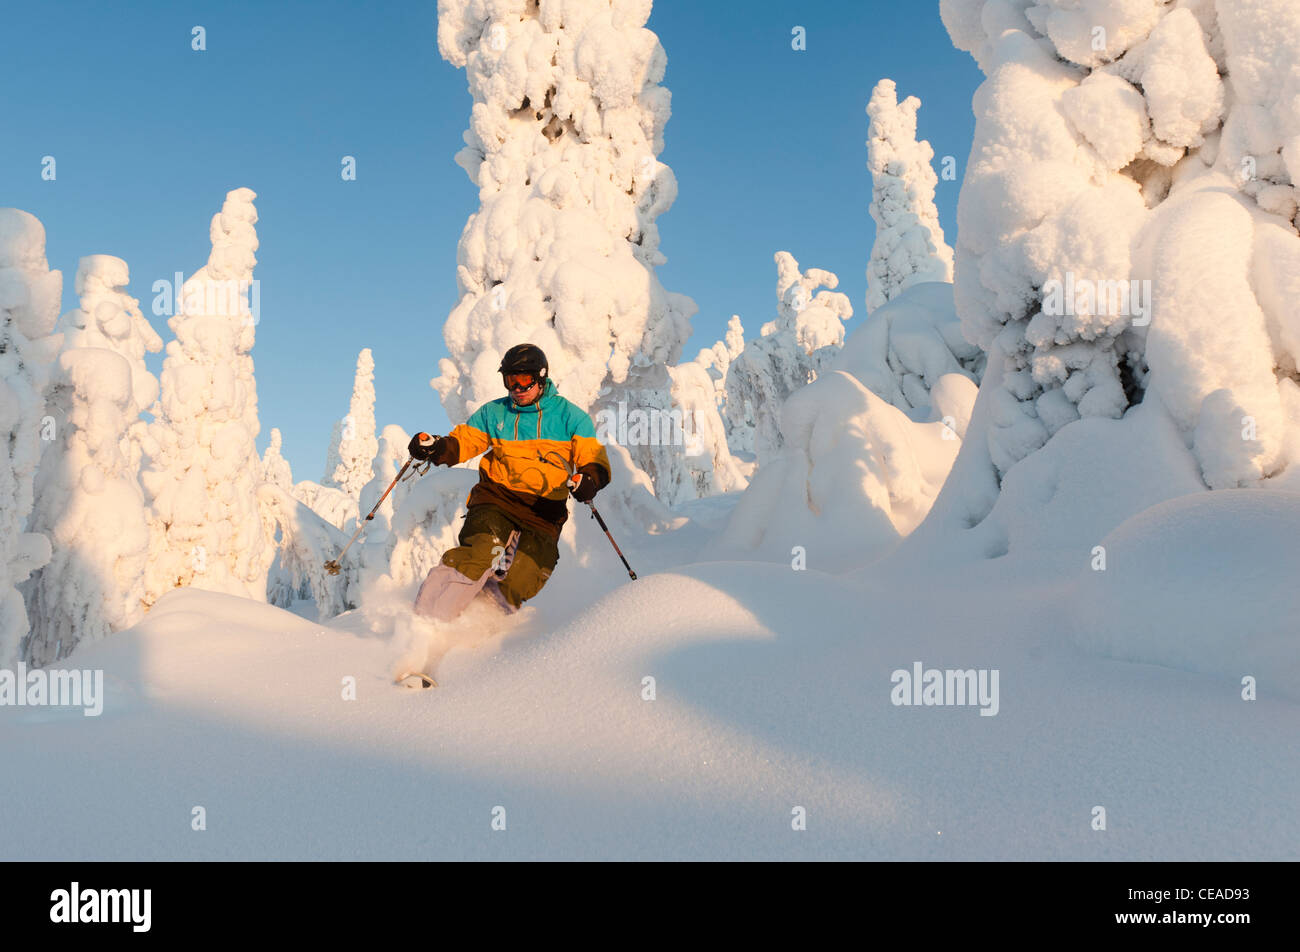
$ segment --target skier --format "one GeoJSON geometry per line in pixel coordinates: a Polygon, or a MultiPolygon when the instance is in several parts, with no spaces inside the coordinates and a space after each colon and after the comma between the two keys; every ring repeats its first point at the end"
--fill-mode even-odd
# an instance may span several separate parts
{"type": "Polygon", "coordinates": [[[512,611],[541,590],[558,561],[558,537],[568,515],[567,495],[588,503],[612,478],[607,452],[596,438],[592,420],[584,410],[560,396],[548,373],[548,361],[539,347],[526,343],[508,349],[499,367],[508,395],[481,406],[466,423],[455,426],[448,436],[436,438],[418,432],[407,447],[412,458],[450,467],[485,453],[479,467],[480,478],[467,499],[468,511],[458,537],[459,546],[448,550],[427,576],[416,597],[415,613],[443,621],[456,617],[482,588],[494,590],[512,611]]]}

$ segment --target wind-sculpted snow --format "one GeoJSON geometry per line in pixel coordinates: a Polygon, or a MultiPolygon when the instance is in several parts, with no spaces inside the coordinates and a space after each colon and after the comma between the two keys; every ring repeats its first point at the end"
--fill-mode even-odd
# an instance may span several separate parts
{"type": "Polygon", "coordinates": [[[63,339],[45,409],[54,431],[42,455],[30,528],[50,538],[52,559],[25,587],[32,631],[23,654],[28,663],[45,664],[71,652],[81,640],[96,640],[137,623],[143,615],[150,536],[147,511],[139,480],[145,425],[139,414],[158,398],[158,380],[146,369],[144,353],[159,351],[163,345],[126,289],[130,279],[126,261],[104,254],[81,258],[74,283],[81,305],[65,314],[60,323],[63,339]]]}
{"type": "Polygon", "coordinates": [[[1295,585],[1300,563],[1295,541],[1300,532],[1300,493],[1263,493],[1238,490],[1212,494],[1199,493],[1163,502],[1124,522],[1099,541],[1108,556],[1105,572],[1081,566],[1076,576],[1070,614],[1073,637],[1086,650],[1117,659],[1224,676],[1227,684],[1239,687],[1247,676],[1270,696],[1282,695],[1300,703],[1300,639],[1293,621],[1300,613],[1300,589],[1295,585]]]}
{"type": "MultiPolygon", "coordinates": [[[[958,374],[978,384],[985,362],[984,352],[964,338],[954,306],[951,283],[916,283],[868,316],[862,326],[854,331],[831,362],[830,369],[847,371],[883,399],[909,414],[914,410],[925,413],[933,401],[932,390],[945,375],[958,374]]],[[[963,424],[970,411],[960,415],[963,424]]]]}
{"type": "MultiPolygon", "coordinates": [[[[670,92],[661,86],[667,58],[655,35],[645,28],[650,0],[497,0],[439,0],[438,41],[443,58],[466,71],[473,107],[464,147],[456,158],[479,189],[480,208],[468,221],[459,243],[457,276],[460,298],[443,327],[449,355],[433,381],[451,421],[463,421],[475,407],[502,394],[498,363],[507,348],[526,341],[542,347],[563,395],[585,409],[671,414],[673,404],[668,366],[678,361],[696,305],[687,297],[664,291],[653,269],[662,262],[656,220],[676,198],[677,184],[671,169],[658,160],[670,111],[670,92]]],[[[645,443],[628,447],[636,462],[666,494],[692,482],[680,446],[645,443]]]]}
{"type": "Polygon", "coordinates": [[[44,535],[24,531],[34,503],[34,479],[41,454],[43,421],[42,393],[47,380],[51,358],[58,341],[49,337],[58,315],[62,285],[62,272],[50,270],[45,255],[45,231],[39,220],[23,210],[0,207],[0,438],[4,438],[0,459],[0,667],[15,660],[29,627],[24,600],[16,587],[50,559],[50,543],[44,535]]]}
{"type": "Polygon", "coordinates": [[[1258,485],[1297,460],[1295,301],[1300,288],[1296,182],[1300,169],[1300,6],[1290,0],[1159,2],[1155,0],[1044,0],[1032,4],[971,0],[942,0],[942,15],[956,46],[972,52],[987,78],[975,95],[976,133],[959,203],[956,302],[967,336],[991,352],[996,339],[1002,363],[980,439],[999,478],[1073,421],[1086,417],[1121,418],[1134,403],[1158,395],[1196,457],[1204,484],[1212,489],[1258,485]]]}
{"type": "Polygon", "coordinates": [[[257,247],[255,193],[242,187],[229,193],[210,226],[212,249],[208,262],[186,281],[178,296],[177,311],[168,322],[176,338],[167,344],[161,377],[161,393],[149,431],[148,463],[141,477],[150,504],[152,535],[146,599],[151,604],[171,588],[188,585],[265,600],[268,572],[275,553],[273,537],[266,535],[256,496],[263,469],[254,444],[259,428],[252,356],[256,319],[250,308],[249,297],[257,247]]]}
{"type": "MultiPolygon", "coordinates": [[[[473,859],[1242,860],[1292,859],[1300,818],[1284,792],[1297,784],[1296,710],[1261,668],[1257,702],[1242,703],[1240,679],[1080,655],[1063,623],[1072,600],[1008,571],[987,584],[996,562],[936,573],[876,565],[853,580],[746,561],[683,566],[609,588],[593,578],[560,603],[548,587],[537,603],[443,657],[436,691],[402,691],[388,683],[395,644],[366,630],[355,612],[322,626],[266,605],[192,589],[170,592],[135,629],[79,651],[73,664],[106,672],[103,715],[33,708],[0,711],[0,795],[11,803],[25,792],[27,821],[6,831],[5,857],[68,860],[473,859]],[[891,674],[920,662],[928,668],[996,669],[1002,686],[996,717],[968,708],[893,705],[891,674]],[[157,821],[172,808],[188,817],[198,790],[216,836],[157,821]],[[1111,810],[1113,833],[1100,833],[1089,824],[1093,802],[1111,810]]],[[[1197,582],[1178,571],[1169,575],[1175,597],[1197,582]]],[[[1294,588],[1262,593],[1278,606],[1294,588]]]]}

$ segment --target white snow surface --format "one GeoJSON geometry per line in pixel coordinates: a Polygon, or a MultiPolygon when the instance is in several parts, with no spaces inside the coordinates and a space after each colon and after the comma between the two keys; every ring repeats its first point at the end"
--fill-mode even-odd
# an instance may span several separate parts
{"type": "Polygon", "coordinates": [[[1237,592],[1256,593],[1294,618],[1292,547],[1300,498],[1286,493],[1199,494],[1109,534],[1114,560],[1107,574],[1051,587],[1030,571],[1037,553],[932,562],[928,572],[905,560],[885,560],[849,577],[755,563],[691,563],[709,521],[694,522],[666,535],[622,534],[618,540],[643,577],[628,582],[594,523],[578,519],[566,529],[559,568],[542,595],[511,619],[477,606],[473,624],[440,631],[439,689],[407,692],[388,681],[405,643],[399,616],[415,585],[394,588],[389,601],[320,625],[265,604],[190,588],[168,593],[138,627],[77,651],[65,665],[104,670],[108,696],[98,719],[70,709],[0,707],[0,797],[26,803],[27,821],[6,833],[0,859],[96,859],[1295,859],[1300,820],[1285,795],[1300,779],[1294,634],[1242,619],[1237,592]],[[891,704],[892,671],[925,667],[999,670],[999,711],[891,704]],[[1222,604],[1184,639],[1154,622],[1170,609],[1185,620],[1218,597],[1222,604]],[[1259,700],[1242,701],[1240,676],[1259,676],[1259,700]],[[1093,805],[1107,807],[1109,831],[1091,829],[1093,805]],[[206,808],[207,830],[189,829],[194,805],[206,808]],[[1080,650],[1099,630],[1120,644],[1080,650]],[[792,830],[794,808],[806,810],[807,831],[792,830]],[[506,831],[491,829],[495,808],[505,808],[506,831]],[[1199,528],[1228,533],[1223,551],[1199,528]]]}

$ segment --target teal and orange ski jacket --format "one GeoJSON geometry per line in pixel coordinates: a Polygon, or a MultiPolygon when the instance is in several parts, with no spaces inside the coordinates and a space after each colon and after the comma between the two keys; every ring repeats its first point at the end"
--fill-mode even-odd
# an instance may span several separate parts
{"type": "Polygon", "coordinates": [[[594,463],[602,475],[601,488],[609,483],[611,470],[606,450],[595,436],[593,421],[584,410],[561,396],[552,380],[546,379],[541,397],[529,406],[518,406],[509,395],[480,406],[466,423],[455,426],[449,435],[456,440],[457,464],[485,453],[479,467],[480,479],[467,498],[467,505],[489,504],[498,506],[522,524],[557,537],[567,517],[567,483],[570,471],[594,463]]]}

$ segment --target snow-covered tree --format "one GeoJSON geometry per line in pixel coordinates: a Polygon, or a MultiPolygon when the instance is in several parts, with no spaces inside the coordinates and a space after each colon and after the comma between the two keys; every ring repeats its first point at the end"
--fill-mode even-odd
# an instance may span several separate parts
{"type": "MultiPolygon", "coordinates": [[[[745,489],[753,467],[733,457],[728,444],[726,425],[718,404],[718,388],[711,373],[712,361],[706,364],[698,360],[670,366],[672,413],[680,415],[684,435],[682,452],[686,466],[667,471],[656,489],[657,496],[670,506],[692,499],[745,489]]],[[[712,350],[701,351],[701,356],[714,356],[712,350]]]]}
{"type": "Polygon", "coordinates": [[[796,260],[787,251],[775,254],[778,276],[777,287],[778,317],[762,326],[760,338],[747,342],[740,354],[730,362],[726,380],[726,413],[731,430],[733,447],[739,452],[756,454],[760,465],[779,451],[782,445],[780,418],[781,406],[790,394],[817,378],[844,342],[844,324],[852,315],[852,307],[846,295],[821,288],[836,289],[839,280],[833,273],[815,268],[802,273],[796,260]]]}
{"type": "Polygon", "coordinates": [[[66,313],[61,322],[63,341],[46,407],[62,431],[45,449],[38,475],[31,529],[47,534],[52,546],[52,559],[25,588],[32,631],[23,652],[29,663],[46,664],[68,654],[80,642],[97,640],[136,623],[143,615],[150,531],[140,480],[142,410],[152,406],[158,395],[158,380],[146,369],[144,353],[160,351],[163,343],[125,289],[130,280],[127,262],[107,254],[82,257],[74,280],[81,306],[66,313]]]}
{"type": "Polygon", "coordinates": [[[270,432],[270,441],[267,448],[262,457],[262,481],[273,483],[283,490],[292,493],[293,483],[291,467],[289,463],[282,455],[282,434],[278,428],[272,428],[270,432]]]}
{"type": "Polygon", "coordinates": [[[333,487],[326,487],[309,480],[303,480],[294,484],[291,495],[329,524],[341,530],[350,525],[354,525],[359,515],[359,507],[357,498],[349,495],[341,490],[333,487]]]}
{"type": "Polygon", "coordinates": [[[272,482],[263,482],[255,488],[266,537],[279,536],[279,549],[276,555],[274,574],[270,575],[265,600],[284,608],[292,608],[294,600],[309,598],[315,602],[318,619],[327,619],[357,605],[348,596],[355,590],[358,572],[354,546],[342,563],[343,572],[332,576],[325,567],[326,563],[337,558],[348,537],[272,482]]]}
{"type": "Polygon", "coordinates": [[[733,452],[737,449],[732,439],[732,426],[727,414],[727,400],[726,381],[731,362],[744,350],[744,333],[742,323],[738,315],[733,315],[729,321],[727,331],[723,339],[708,348],[702,348],[694,361],[705,369],[713,383],[714,389],[714,401],[722,418],[729,446],[733,452]]]}
{"type": "Polygon", "coordinates": [[[370,348],[360,350],[357,361],[352,395],[348,415],[334,425],[326,466],[326,472],[321,484],[327,487],[337,488],[355,498],[373,476],[372,462],[378,449],[375,418],[374,362],[370,348]]]}
{"type": "MultiPolygon", "coordinates": [[[[652,6],[648,0],[512,0],[496,4],[475,0],[439,0],[438,42],[443,57],[466,70],[474,103],[465,147],[455,158],[479,189],[481,208],[469,219],[459,244],[457,276],[460,298],[443,328],[449,353],[433,382],[453,423],[503,392],[497,370],[502,353],[515,344],[531,341],[547,352],[553,377],[566,397],[585,408],[667,415],[673,407],[668,366],[677,362],[696,306],[688,297],[664,291],[653,269],[663,263],[656,220],[673,202],[678,188],[672,170],[658,160],[672,97],[661,84],[667,58],[655,35],[644,27],[652,6]]],[[[658,485],[680,485],[685,462],[679,447],[650,444],[629,447],[633,457],[658,485]]]]}
{"type": "Polygon", "coordinates": [[[460,466],[451,468],[435,467],[405,488],[400,504],[395,506],[390,525],[392,546],[389,562],[389,575],[398,585],[409,585],[423,580],[430,570],[438,564],[443,553],[457,544],[458,524],[465,511],[465,501],[478,476],[476,468],[460,466]]]}
{"type": "Polygon", "coordinates": [[[867,107],[869,121],[868,155],[874,190],[869,212],[877,227],[867,272],[868,288],[866,305],[868,314],[916,283],[953,281],[953,253],[944,240],[934,199],[937,177],[932,167],[933,151],[928,141],[917,141],[917,111],[922,103],[913,95],[898,103],[895,82],[883,78],[876,86],[867,107]]]}
{"type": "Polygon", "coordinates": [[[986,487],[1079,417],[1121,417],[1135,402],[1157,403],[1178,427],[1210,488],[1256,485],[1300,459],[1300,390],[1296,370],[1300,347],[1300,238],[1296,223],[1300,152],[1300,7],[1294,1],[1117,3],[1112,0],[1043,0],[1026,7],[990,0],[942,0],[942,16],[955,45],[972,53],[987,77],[975,96],[976,132],[960,199],[955,288],[966,335],[989,351],[983,464],[957,467],[986,487]]]}
{"type": "Polygon", "coordinates": [[[363,516],[379,505],[373,519],[368,523],[360,555],[360,580],[363,587],[382,575],[389,573],[392,553],[396,542],[391,531],[393,515],[404,500],[417,476],[409,470],[385,498],[384,495],[409,457],[407,450],[411,437],[403,428],[397,425],[384,426],[378,441],[378,451],[372,463],[373,477],[360,491],[360,512],[363,516]]]}
{"type": "Polygon", "coordinates": [[[0,437],[4,438],[0,455],[0,667],[14,663],[22,641],[30,632],[24,600],[16,587],[47,562],[51,553],[47,537],[25,531],[34,500],[34,478],[41,454],[42,438],[55,438],[49,429],[58,423],[51,418],[43,419],[43,392],[57,340],[49,337],[57,318],[62,288],[62,272],[50,270],[45,255],[45,233],[42,224],[31,214],[15,208],[0,208],[0,437]]]}
{"type": "Polygon", "coordinates": [[[210,225],[212,249],[208,262],[184,283],[169,324],[176,338],[167,344],[161,376],[161,393],[149,432],[148,463],[141,477],[151,508],[152,539],[146,599],[151,604],[173,587],[189,585],[265,601],[274,546],[258,510],[257,488],[262,480],[262,466],[254,445],[259,429],[253,359],[256,319],[248,304],[257,247],[255,193],[245,187],[230,192],[210,225]]]}

